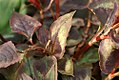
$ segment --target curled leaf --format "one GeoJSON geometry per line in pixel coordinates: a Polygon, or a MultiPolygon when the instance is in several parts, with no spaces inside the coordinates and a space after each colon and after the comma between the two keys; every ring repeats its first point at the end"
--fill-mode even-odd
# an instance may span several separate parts
{"type": "Polygon", "coordinates": [[[72,20],[73,14],[74,16],[75,11],[68,13],[58,18],[57,20],[53,22],[50,28],[51,36],[51,45],[50,43],[51,52],[59,59],[61,59],[63,57],[65,50],[66,42],[71,26],[72,20]]]}
{"type": "Polygon", "coordinates": [[[9,66],[18,62],[19,61],[20,61],[19,55],[17,53],[16,49],[14,45],[10,40],[9,42],[7,42],[0,46],[0,68],[5,68],[9,66]]]}
{"type": "Polygon", "coordinates": [[[10,21],[10,24],[12,31],[23,35],[25,36],[29,39],[31,39],[34,33],[41,25],[42,24],[33,18],[29,16],[21,14],[14,12],[10,21]]]}

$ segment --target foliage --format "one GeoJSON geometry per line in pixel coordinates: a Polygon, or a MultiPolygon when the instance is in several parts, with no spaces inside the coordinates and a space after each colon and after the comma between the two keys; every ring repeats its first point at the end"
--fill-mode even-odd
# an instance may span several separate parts
{"type": "MultiPolygon", "coordinates": [[[[10,29],[14,33],[10,34],[7,32],[3,34],[4,30],[0,35],[0,74],[0,79],[4,78],[4,80],[101,80],[99,79],[112,80],[115,76],[119,76],[117,69],[118,71],[119,62],[118,57],[119,59],[119,39],[118,35],[119,29],[118,30],[119,22],[119,4],[118,0],[82,0],[84,1],[76,0],[47,0],[19,0],[15,2],[11,0],[9,4],[15,4],[13,5],[8,5],[8,9],[3,16],[3,21],[1,21],[0,29],[1,31],[5,29],[4,25],[10,25],[10,29]],[[8,37],[4,36],[8,34],[8,37]],[[101,73],[104,73],[102,77],[101,73]],[[7,23],[9,19],[9,24],[7,23]],[[108,76],[105,75],[108,74],[108,76]]],[[[3,10],[7,2],[0,0],[1,6],[0,14],[3,14],[3,10]]]]}

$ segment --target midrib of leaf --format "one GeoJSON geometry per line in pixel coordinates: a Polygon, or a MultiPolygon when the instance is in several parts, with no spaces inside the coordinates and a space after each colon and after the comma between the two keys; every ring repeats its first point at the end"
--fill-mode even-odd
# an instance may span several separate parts
{"type": "Polygon", "coordinates": [[[14,59],[13,56],[15,55],[17,57],[18,56],[16,52],[15,52],[8,44],[9,48],[13,51],[11,52],[8,50],[10,53],[14,52],[15,54],[11,54],[13,59],[14,59]]]}
{"type": "MultiPolygon", "coordinates": [[[[52,47],[52,51],[54,55],[54,51],[53,50],[55,49],[53,49],[56,42],[56,38],[57,38],[61,28],[62,28],[62,24],[63,25],[66,23],[67,23],[67,22],[70,17],[69,17],[65,19],[60,23],[62,23],[59,27],[57,33],[56,31],[56,36],[54,33],[55,36],[54,41],[52,47]]],[[[53,36],[52,34],[52,36],[51,39],[53,36]]],[[[65,26],[63,26],[63,27],[64,27],[65,26]]],[[[62,48],[61,47],[61,49],[62,49],[62,48]]]]}
{"type": "Polygon", "coordinates": [[[18,18],[20,21],[24,29],[24,30],[21,28],[24,32],[25,34],[24,35],[28,38],[29,38],[27,30],[25,27],[25,25],[21,18],[18,16],[15,17],[19,17],[18,18]]]}

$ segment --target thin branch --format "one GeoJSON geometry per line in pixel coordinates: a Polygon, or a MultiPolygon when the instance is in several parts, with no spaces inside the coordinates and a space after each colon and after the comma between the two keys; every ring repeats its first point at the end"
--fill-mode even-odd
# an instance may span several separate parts
{"type": "Polygon", "coordinates": [[[76,52],[73,57],[73,61],[77,60],[81,58],[84,52],[85,52],[96,42],[100,40],[102,40],[110,37],[106,35],[101,34],[103,35],[99,36],[103,31],[105,29],[105,25],[98,33],[97,31],[97,35],[96,33],[93,38],[87,43],[89,44],[87,44],[82,48],[80,50],[79,46],[76,52]]]}
{"type": "Polygon", "coordinates": [[[59,4],[59,0],[55,0],[56,8],[56,20],[60,15],[60,9],[59,4]]]}
{"type": "Polygon", "coordinates": [[[113,74],[109,74],[105,79],[106,80],[112,80],[114,77],[119,76],[119,72],[117,72],[113,74]]]}
{"type": "Polygon", "coordinates": [[[48,11],[51,7],[52,4],[54,0],[50,0],[50,2],[48,6],[43,10],[44,12],[48,11]]]}
{"type": "Polygon", "coordinates": [[[7,42],[7,41],[0,33],[0,38],[3,42],[7,42]]]}

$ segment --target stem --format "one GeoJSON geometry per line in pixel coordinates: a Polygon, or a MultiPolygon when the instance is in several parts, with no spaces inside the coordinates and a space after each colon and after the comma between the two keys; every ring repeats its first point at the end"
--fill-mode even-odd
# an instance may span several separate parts
{"type": "Polygon", "coordinates": [[[74,54],[74,56],[73,56],[73,61],[78,60],[78,58],[80,59],[85,51],[86,52],[95,42],[105,39],[109,38],[110,37],[102,34],[101,36],[100,34],[102,33],[102,32],[105,28],[105,26],[99,32],[97,32],[97,34],[95,34],[95,36],[89,41],[88,44],[86,44],[84,47],[80,49],[80,47],[78,47],[77,51],[76,51],[76,53],[74,54]],[[99,35],[100,35],[100,36],[99,35]]]}
{"type": "Polygon", "coordinates": [[[41,8],[39,12],[40,14],[41,23],[43,26],[44,18],[44,14],[42,8],[41,8]]]}
{"type": "Polygon", "coordinates": [[[3,42],[7,42],[7,41],[0,33],[0,38],[3,42]]]}
{"type": "Polygon", "coordinates": [[[54,13],[51,7],[50,10],[52,16],[55,21],[56,19],[55,14],[54,13]]]}
{"type": "Polygon", "coordinates": [[[114,77],[119,76],[119,72],[117,72],[113,74],[109,74],[107,77],[107,78],[104,79],[106,80],[112,80],[114,77]]]}
{"type": "Polygon", "coordinates": [[[81,58],[82,54],[90,48],[90,46],[91,45],[87,44],[82,48],[80,48],[82,49],[78,48],[74,56],[73,57],[73,61],[78,60],[78,58],[81,58]]]}
{"type": "Polygon", "coordinates": [[[50,2],[48,6],[44,9],[44,12],[48,11],[51,7],[54,0],[50,0],[50,2]]]}
{"type": "Polygon", "coordinates": [[[60,15],[60,9],[59,4],[59,0],[55,0],[56,8],[56,20],[60,15]]]}

